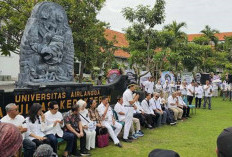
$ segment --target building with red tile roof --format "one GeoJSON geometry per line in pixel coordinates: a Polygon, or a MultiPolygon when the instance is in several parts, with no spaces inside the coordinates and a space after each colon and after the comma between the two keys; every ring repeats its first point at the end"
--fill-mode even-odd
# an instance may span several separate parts
{"type": "Polygon", "coordinates": [[[120,32],[115,31],[108,29],[106,29],[105,32],[105,38],[110,41],[112,41],[116,40],[116,43],[115,41],[114,46],[118,48],[115,52],[114,55],[115,57],[124,59],[128,59],[130,56],[130,54],[122,49],[122,48],[126,47],[125,48],[129,46],[129,44],[127,40],[126,39],[125,34],[124,34],[120,32]]]}
{"type": "MultiPolygon", "coordinates": [[[[223,42],[224,40],[225,42],[225,37],[232,36],[232,32],[223,32],[221,33],[216,33],[215,36],[218,37],[219,41],[223,42]]],[[[191,42],[192,42],[194,38],[199,37],[204,35],[202,34],[189,34],[187,35],[188,37],[188,41],[191,42]]]]}

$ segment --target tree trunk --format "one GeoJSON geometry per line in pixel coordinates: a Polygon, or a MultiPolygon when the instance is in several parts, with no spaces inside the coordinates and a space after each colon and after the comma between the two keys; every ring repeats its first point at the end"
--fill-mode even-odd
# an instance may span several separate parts
{"type": "Polygon", "coordinates": [[[80,73],[79,78],[79,83],[82,83],[83,77],[83,71],[85,67],[85,63],[84,61],[81,65],[80,73]]]}

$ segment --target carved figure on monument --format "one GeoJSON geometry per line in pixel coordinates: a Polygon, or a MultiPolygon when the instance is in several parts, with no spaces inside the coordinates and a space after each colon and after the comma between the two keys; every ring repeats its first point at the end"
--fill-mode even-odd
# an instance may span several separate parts
{"type": "Polygon", "coordinates": [[[68,24],[67,16],[63,8],[59,5],[55,3],[51,2],[42,2],[37,4],[34,8],[30,17],[27,22],[21,42],[20,49],[20,71],[18,85],[20,87],[27,87],[25,86],[41,83],[39,84],[47,83],[68,82],[73,80],[74,49],[73,43],[72,32],[68,24]]]}

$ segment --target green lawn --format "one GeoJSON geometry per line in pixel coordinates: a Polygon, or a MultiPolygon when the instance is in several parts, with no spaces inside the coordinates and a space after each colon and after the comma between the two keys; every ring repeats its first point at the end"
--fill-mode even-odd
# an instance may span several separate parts
{"type": "MultiPolygon", "coordinates": [[[[179,123],[175,126],[165,126],[153,130],[143,129],[145,136],[136,140],[131,143],[126,143],[122,142],[124,148],[119,148],[114,146],[111,141],[109,146],[105,148],[96,148],[95,150],[91,150],[92,157],[109,157],[107,156],[116,157],[144,157],[148,156],[149,152],[155,148],[170,149],[175,151],[179,153],[181,157],[216,157],[215,149],[216,147],[216,141],[217,137],[223,129],[232,125],[232,102],[228,101],[224,101],[220,98],[213,98],[212,103],[212,110],[204,109],[197,109],[197,115],[192,115],[192,118],[179,123]]],[[[60,151],[64,150],[64,145],[60,146],[60,151]]]]}

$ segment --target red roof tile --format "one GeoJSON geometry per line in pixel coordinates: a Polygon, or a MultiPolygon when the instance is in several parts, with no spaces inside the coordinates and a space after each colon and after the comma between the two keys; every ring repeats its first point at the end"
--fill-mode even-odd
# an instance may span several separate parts
{"type": "MultiPolygon", "coordinates": [[[[106,29],[105,32],[105,38],[110,41],[113,41],[115,36],[116,42],[115,41],[114,46],[120,48],[124,47],[128,47],[129,45],[128,41],[126,39],[125,34],[115,31],[108,29],[106,29]]],[[[131,55],[127,52],[121,49],[117,49],[119,50],[116,50],[114,54],[116,56],[114,57],[129,58],[130,56],[131,55]]]]}
{"type": "MultiPolygon", "coordinates": [[[[232,32],[225,32],[221,33],[214,34],[216,35],[214,36],[218,37],[219,41],[224,41],[225,40],[224,37],[228,36],[232,36],[232,32]]],[[[199,37],[203,35],[204,34],[188,34],[188,40],[189,42],[194,41],[192,40],[196,37],[199,37]]]]}

